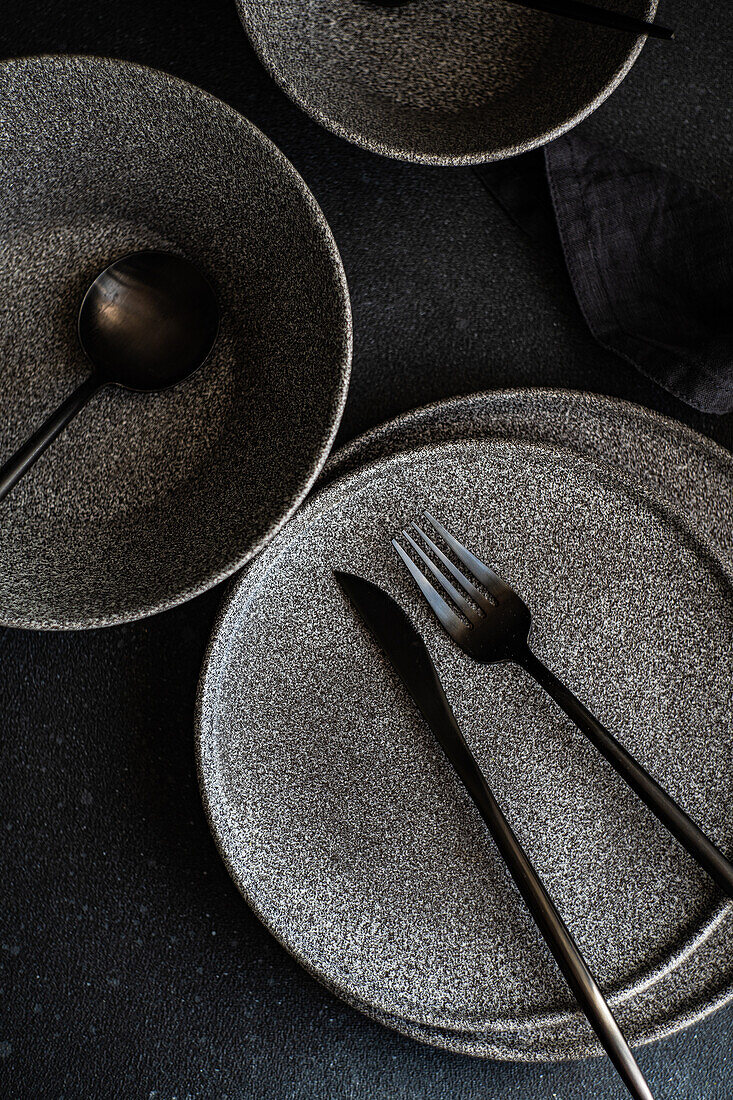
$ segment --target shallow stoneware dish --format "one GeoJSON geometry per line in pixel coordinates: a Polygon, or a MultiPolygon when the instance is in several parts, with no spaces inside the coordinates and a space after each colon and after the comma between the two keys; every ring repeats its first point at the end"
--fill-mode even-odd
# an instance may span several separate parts
{"type": "MultiPolygon", "coordinates": [[[[419,446],[460,439],[503,438],[558,445],[596,460],[601,459],[638,480],[645,489],[664,501],[670,511],[695,527],[715,552],[729,573],[733,574],[733,531],[729,522],[733,509],[733,455],[683,424],[631,403],[594,394],[559,390],[527,389],[489,392],[443,401],[409,412],[366,433],[336,453],[328,461],[319,480],[320,487],[364,465],[419,446]]],[[[683,949],[641,989],[635,989],[623,1011],[635,1015],[634,1043],[657,1041],[707,1016],[733,998],[733,920],[730,908],[720,910],[694,949],[683,949]]],[[[434,1028],[404,1021],[361,1005],[357,1006],[384,1025],[442,1049],[491,1058],[516,1058],[520,1035],[511,1036],[508,1045],[496,1034],[434,1028]]],[[[530,1032],[521,1057],[564,1057],[568,1039],[562,1036],[552,1052],[547,1034],[540,1049],[537,1035],[530,1032]]],[[[613,999],[614,1006],[628,999],[624,991],[613,999]]],[[[577,1053],[589,1052],[574,1044],[577,1053]]]]}
{"type": "Polygon", "coordinates": [[[135,619],[177,604],[230,575],[273,535],[310,489],[330,449],[345,400],[351,357],[350,309],[342,265],[329,228],[307,187],[286,159],[257,129],[223,103],[181,80],[133,64],[86,57],[38,57],[0,64],[0,431],[1,463],[91,370],[79,346],[75,324],[83,292],[106,264],[132,250],[167,249],[186,255],[213,284],[221,310],[220,333],[210,359],[193,378],[162,394],[134,394],[112,387],[98,394],[0,505],[0,624],[33,628],[85,628],[135,619]]]}
{"type": "MultiPolygon", "coordinates": [[[[510,819],[591,963],[632,1041],[644,1039],[659,979],[702,951],[730,914],[706,879],[569,723],[512,667],[477,668],[441,633],[390,550],[390,537],[427,505],[518,588],[536,614],[535,645],[725,849],[731,848],[729,743],[733,685],[730,645],[733,593],[725,565],[658,503],[650,500],[627,478],[567,450],[509,440],[467,440],[406,452],[357,470],[317,494],[234,586],[222,610],[201,679],[198,721],[199,759],[203,794],[216,839],[238,887],[270,929],[305,966],[342,997],[392,1026],[433,1043],[509,1059],[576,1057],[598,1050],[465,794],[390,668],[359,623],[330,576],[333,567],[349,568],[380,583],[407,608],[428,641],[461,724],[510,819]]],[[[683,991],[685,1007],[708,1000],[730,960],[714,955],[683,991]]],[[[681,1005],[662,1006],[670,1019],[681,1005]]]]}
{"type": "Polygon", "coordinates": [[[376,427],[342,447],[330,457],[319,478],[319,488],[363,466],[421,446],[462,439],[501,438],[558,446],[603,463],[638,481],[644,492],[653,494],[682,521],[691,523],[733,574],[733,456],[728,450],[683,424],[637,404],[597,394],[559,389],[529,388],[478,393],[436,402],[410,411],[376,427]]]}
{"type": "MultiPolygon", "coordinates": [[[[445,165],[480,163],[515,155],[553,139],[585,118],[617,87],[637,57],[645,40],[630,34],[532,11],[500,0],[417,0],[394,9],[360,0],[237,0],[240,16],[260,59],[286,93],[315,119],[339,135],[371,151],[409,161],[445,165]]],[[[617,0],[613,9],[650,20],[656,11],[656,0],[617,0]]]]}

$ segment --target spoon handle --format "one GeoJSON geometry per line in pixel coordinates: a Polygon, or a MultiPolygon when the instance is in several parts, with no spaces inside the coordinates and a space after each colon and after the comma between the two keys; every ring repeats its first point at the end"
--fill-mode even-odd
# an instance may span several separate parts
{"type": "Polygon", "coordinates": [[[26,473],[49,445],[104,383],[100,379],[97,374],[93,374],[85,380],[11,457],[0,469],[0,501],[2,501],[21,477],[26,473]]]}
{"type": "MultiPolygon", "coordinates": [[[[508,0],[508,2],[530,9],[635,34],[667,40],[675,39],[674,31],[659,24],[623,14],[580,0],[508,0]]],[[[367,3],[384,8],[395,8],[407,5],[412,0],[366,0],[367,3]]]]}
{"type": "Polygon", "coordinates": [[[583,0],[509,0],[514,4],[531,9],[631,33],[666,40],[673,40],[675,31],[656,23],[647,21],[588,3],[583,0]]]}

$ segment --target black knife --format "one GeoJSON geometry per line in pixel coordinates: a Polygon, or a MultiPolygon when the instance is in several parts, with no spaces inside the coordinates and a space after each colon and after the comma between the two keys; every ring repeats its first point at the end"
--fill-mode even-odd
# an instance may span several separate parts
{"type": "Polygon", "coordinates": [[[585,1014],[632,1096],[639,1100],[653,1100],[652,1093],[616,1021],[579,949],[499,807],[459,728],[425,643],[402,608],[375,584],[357,576],[337,570],[334,576],[388,657],[477,807],[542,935],[585,1014]]]}

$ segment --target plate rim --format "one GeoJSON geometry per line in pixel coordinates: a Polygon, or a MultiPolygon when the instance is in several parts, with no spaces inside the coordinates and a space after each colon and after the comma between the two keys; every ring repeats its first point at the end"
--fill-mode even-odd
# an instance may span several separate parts
{"type": "Polygon", "coordinates": [[[388,438],[404,427],[427,419],[434,413],[442,414],[483,405],[491,402],[541,399],[545,400],[574,401],[579,407],[592,405],[609,410],[615,415],[624,414],[648,421],[657,428],[674,434],[713,456],[718,463],[729,468],[733,480],[733,452],[709,437],[678,420],[636,402],[602,393],[559,387],[529,386],[482,390],[435,400],[424,405],[409,409],[371,427],[333,452],[324,466],[318,488],[326,484],[325,478],[334,479],[341,476],[340,468],[358,457],[360,451],[384,438],[388,438]]]}
{"type": "MultiPolygon", "coordinates": [[[[195,719],[196,764],[203,803],[217,848],[239,892],[266,928],[303,968],[337,996],[379,1022],[412,1037],[450,1049],[504,1059],[529,1060],[568,1058],[568,1054],[514,1052],[510,1055],[495,1045],[495,1038],[503,1034],[540,1032],[558,1023],[566,1025],[583,1020],[582,1013],[575,1010],[538,1014],[516,1022],[495,1020],[474,1032],[461,1025],[440,1024],[398,1016],[382,1006],[365,1003],[358,995],[332,981],[287,945],[264,914],[258,900],[240,879],[217,830],[204,770],[206,693],[214,659],[224,657],[230,641],[226,640],[220,650],[229,615],[253,572],[264,569],[263,579],[300,530],[307,529],[310,510],[319,508],[322,495],[332,490],[336,492],[348,481],[376,475],[380,467],[392,463],[396,458],[471,442],[471,438],[462,438],[412,447],[359,466],[328,483],[321,492],[310,498],[307,511],[302,509],[292,536],[270,551],[276,555],[269,565],[261,557],[231,583],[218,612],[203,663],[196,700],[195,719]],[[475,1035],[485,1050],[465,1050],[475,1035]]],[[[641,500],[643,504],[675,526],[707,556],[713,557],[715,568],[732,584],[730,574],[710,549],[705,538],[684,523],[633,478],[602,461],[578,454],[568,447],[488,437],[477,442],[513,444],[572,458],[641,500]]],[[[676,949],[665,957],[661,964],[644,973],[639,982],[632,979],[610,992],[611,1002],[620,1005],[649,989],[697,951],[730,914],[733,904],[724,900],[709,910],[709,914],[676,949]]],[[[632,1041],[636,1046],[688,1026],[692,1018],[681,1020],[679,1012],[666,1025],[659,1025],[646,1035],[641,1028],[632,1041]]],[[[705,1016],[733,997],[733,973],[729,990],[700,1009],[693,1018],[705,1016]]],[[[587,1057],[598,1053],[598,1047],[579,1039],[580,1047],[569,1057],[587,1057]]],[[[452,402],[438,402],[399,417],[392,424],[452,402]]],[[[533,389],[524,391],[498,391],[488,396],[518,395],[548,392],[533,389]]],[[[248,600],[255,596],[260,583],[256,579],[248,600]]],[[[486,396],[480,393],[457,401],[469,401],[486,396]]],[[[365,436],[348,446],[352,454],[365,436]]],[[[570,391],[560,391],[565,395],[594,397],[570,391]]],[[[385,425],[372,430],[381,434],[385,425]]],[[[646,411],[627,402],[632,409],[646,411]]]]}

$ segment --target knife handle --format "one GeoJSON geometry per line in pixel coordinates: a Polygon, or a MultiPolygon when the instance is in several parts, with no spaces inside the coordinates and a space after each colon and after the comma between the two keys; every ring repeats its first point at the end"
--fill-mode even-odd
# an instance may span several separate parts
{"type": "Polygon", "coordinates": [[[577,945],[501,810],[464,741],[460,775],[489,830],[524,900],[566,980],[604,1048],[635,1100],[653,1100],[651,1091],[617,1023],[577,945]]]}
{"type": "Polygon", "coordinates": [[[631,1051],[578,948],[492,794],[461,732],[425,644],[403,609],[374,583],[336,569],[335,577],[385,652],[477,807],[542,935],[599,1039],[635,1100],[653,1100],[652,1094],[631,1051]]]}

